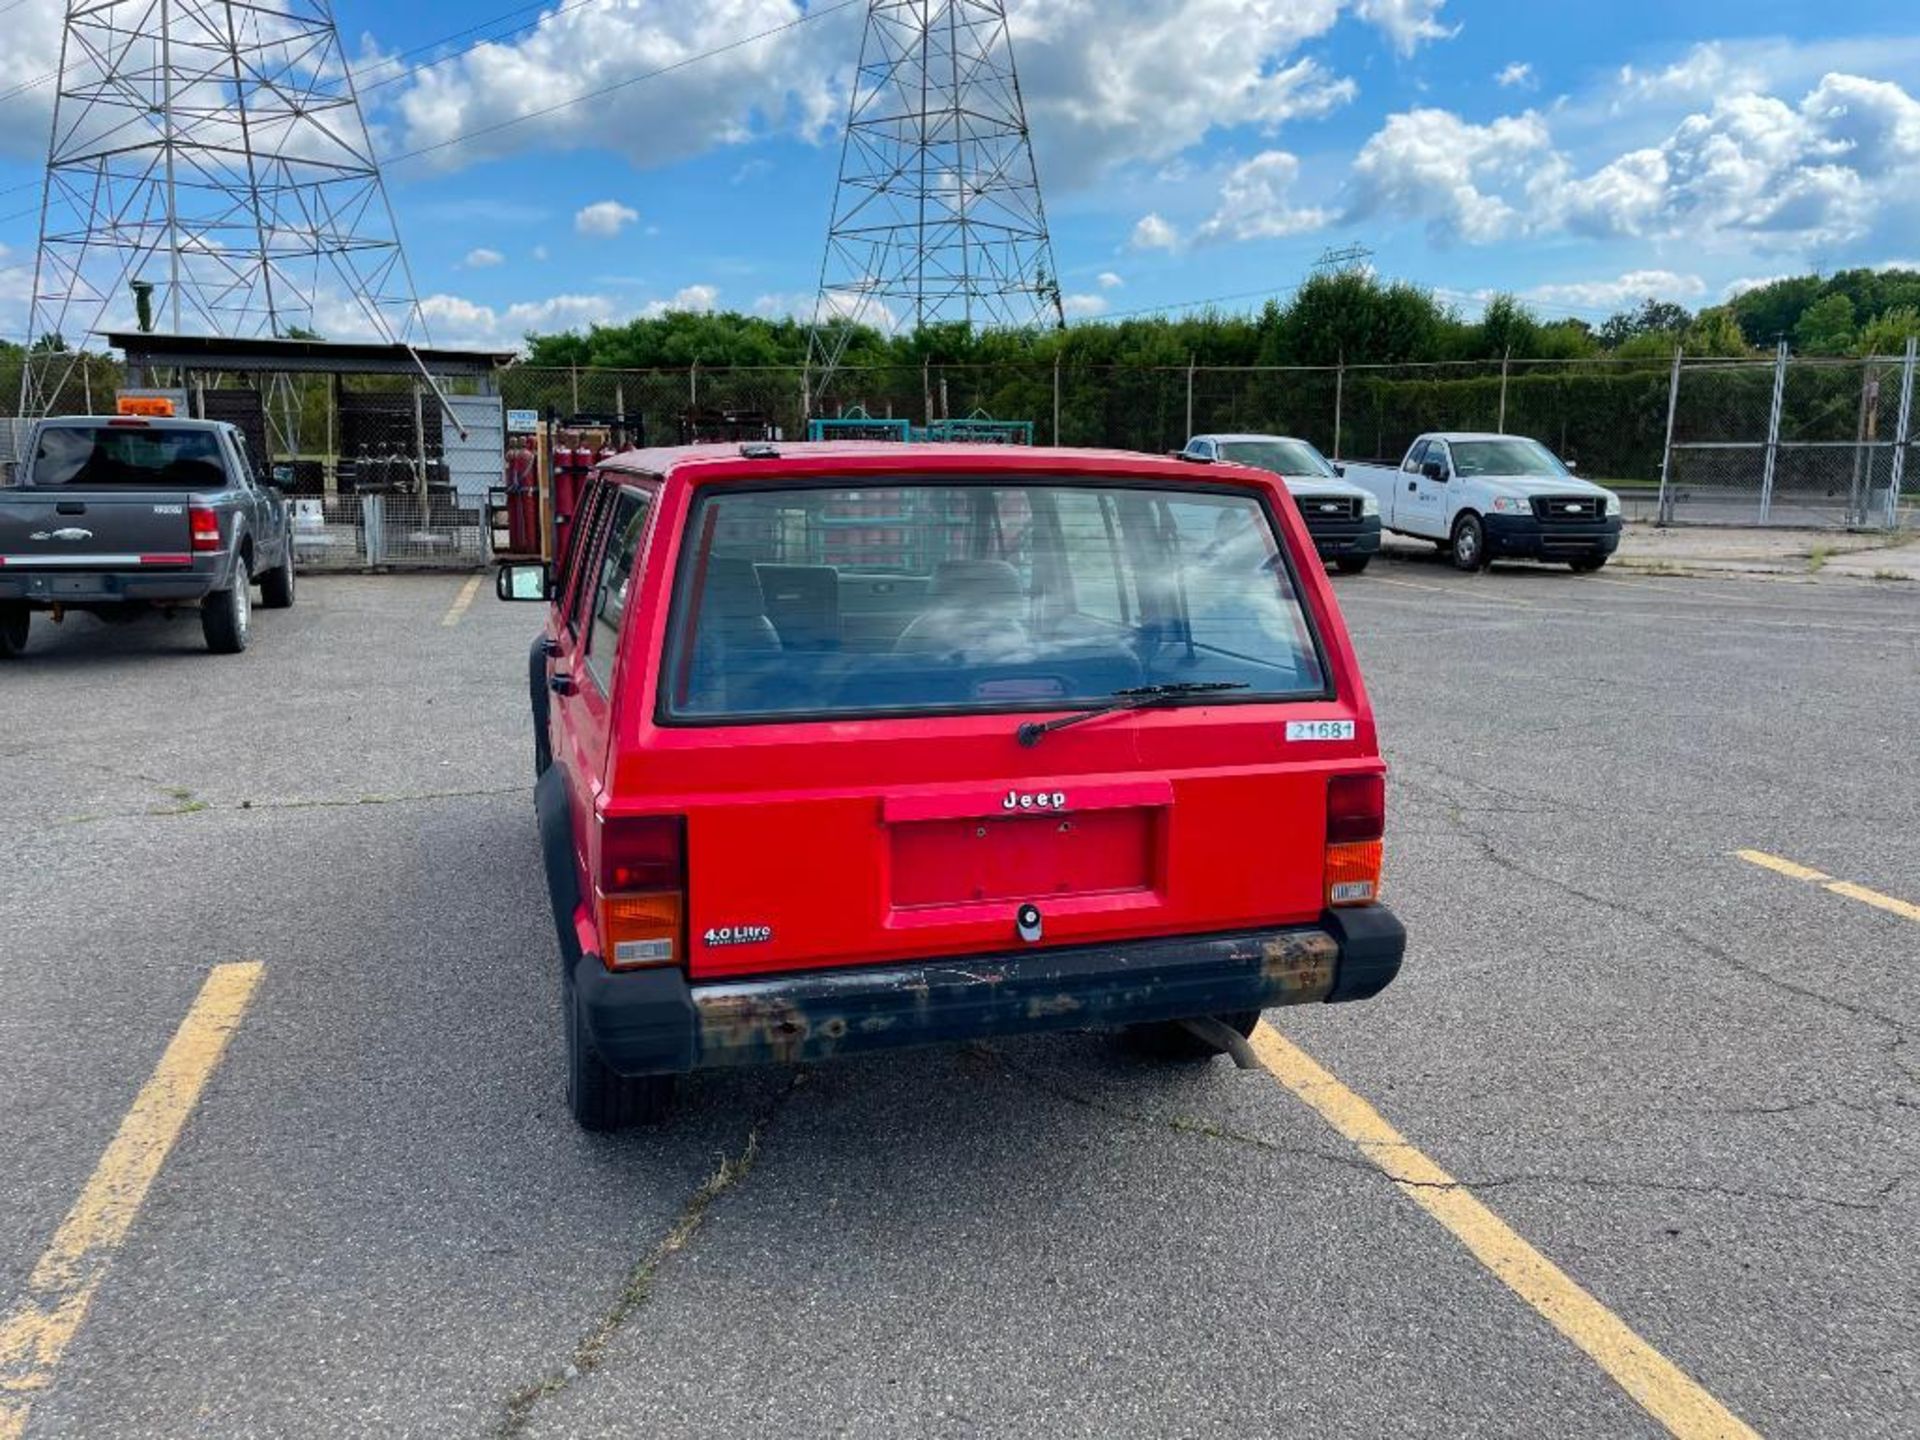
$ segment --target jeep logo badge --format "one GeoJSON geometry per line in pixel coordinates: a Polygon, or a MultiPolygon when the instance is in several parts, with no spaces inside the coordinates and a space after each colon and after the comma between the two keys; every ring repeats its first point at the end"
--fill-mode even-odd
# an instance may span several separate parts
{"type": "Polygon", "coordinates": [[[1005,811],[1039,810],[1064,810],[1067,802],[1063,791],[1025,793],[1010,790],[1003,799],[1002,806],[1005,811]]]}

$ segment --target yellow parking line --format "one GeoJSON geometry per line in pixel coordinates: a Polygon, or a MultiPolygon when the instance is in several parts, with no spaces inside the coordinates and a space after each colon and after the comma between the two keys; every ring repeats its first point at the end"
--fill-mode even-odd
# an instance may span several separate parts
{"type": "Polygon", "coordinates": [[[83,1322],[91,1300],[136,1217],[151,1184],[172,1149],[260,981],[263,966],[250,962],[215,966],[151,1076],[144,1085],[86,1185],[28,1279],[25,1295],[0,1324],[0,1440],[16,1440],[24,1434],[32,1396],[48,1388],[63,1352],[83,1322]]]}
{"type": "Polygon", "coordinates": [[[1736,855],[1743,860],[1798,880],[1818,884],[1828,892],[1852,899],[1913,921],[1920,922],[1920,906],[1852,882],[1834,879],[1824,873],[1771,854],[1754,850],[1738,850],[1736,855]]]}
{"type": "Polygon", "coordinates": [[[1264,1021],[1254,1031],[1250,1042],[1264,1066],[1283,1085],[1354,1145],[1410,1198],[1458,1240],[1502,1282],[1588,1356],[1669,1432],[1678,1437],[1757,1437],[1755,1432],[1520,1236],[1468,1190],[1397,1132],[1373,1107],[1264,1021]]]}
{"type": "Polygon", "coordinates": [[[1735,852],[1738,857],[1754,865],[1769,869],[1797,880],[1812,882],[1827,882],[1832,878],[1823,873],[1792,861],[1757,850],[1744,849],[1735,852]]]}
{"type": "Polygon", "coordinates": [[[441,622],[444,627],[451,627],[458,624],[473,602],[480,588],[482,578],[474,575],[464,584],[441,622]]]}

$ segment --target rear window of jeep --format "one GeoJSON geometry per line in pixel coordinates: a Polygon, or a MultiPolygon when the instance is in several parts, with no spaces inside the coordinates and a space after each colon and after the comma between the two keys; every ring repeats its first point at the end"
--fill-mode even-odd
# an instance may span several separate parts
{"type": "Polygon", "coordinates": [[[698,498],[680,561],[663,689],[665,718],[694,722],[781,717],[841,717],[1055,708],[1102,701],[1133,687],[1191,682],[1231,685],[1230,699],[1316,699],[1328,693],[1322,654],[1271,517],[1258,496],[1244,491],[1114,483],[891,483],[870,488],[824,485],[741,492],[716,487],[698,498]]]}

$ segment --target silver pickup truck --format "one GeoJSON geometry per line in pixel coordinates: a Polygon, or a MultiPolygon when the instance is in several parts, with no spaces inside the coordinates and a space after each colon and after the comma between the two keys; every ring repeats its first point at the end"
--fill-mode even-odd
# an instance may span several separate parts
{"type": "Polygon", "coordinates": [[[238,653],[247,647],[251,632],[252,586],[258,585],[266,608],[285,608],[295,601],[295,574],[288,502],[276,488],[256,475],[240,430],[220,421],[86,416],[47,419],[33,428],[16,482],[0,488],[0,659],[25,650],[33,613],[47,612],[57,621],[78,610],[112,621],[157,608],[198,608],[208,649],[216,653],[238,653]]]}

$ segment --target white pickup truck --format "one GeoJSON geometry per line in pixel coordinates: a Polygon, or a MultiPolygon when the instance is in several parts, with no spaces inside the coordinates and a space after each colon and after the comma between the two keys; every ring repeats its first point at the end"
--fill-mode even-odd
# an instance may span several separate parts
{"type": "Polygon", "coordinates": [[[1474,572],[1495,558],[1528,558],[1568,563],[1577,573],[1599,570],[1616,550],[1621,534],[1621,501],[1613,492],[1579,478],[1544,445],[1524,436],[1445,431],[1416,438],[1398,467],[1348,462],[1343,475],[1377,497],[1387,530],[1431,540],[1450,553],[1457,568],[1474,572]]]}

